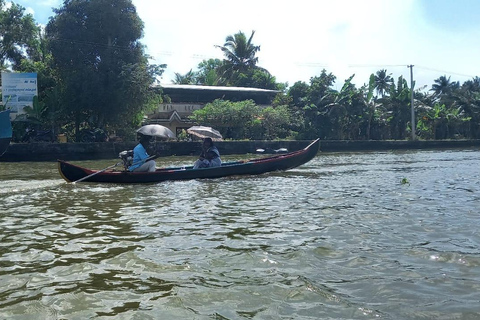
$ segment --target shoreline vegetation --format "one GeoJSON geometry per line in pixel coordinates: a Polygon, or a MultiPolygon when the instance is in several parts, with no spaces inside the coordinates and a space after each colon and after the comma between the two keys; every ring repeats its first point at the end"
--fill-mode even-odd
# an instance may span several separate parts
{"type": "MultiPolygon", "coordinates": [[[[12,143],[2,157],[0,157],[0,162],[24,162],[55,161],[59,159],[68,161],[112,159],[117,158],[121,151],[133,149],[137,142],[100,142],[96,143],[12,143]]],[[[480,148],[480,140],[418,140],[414,141],[406,140],[321,140],[319,153],[324,152],[357,152],[409,150],[480,148]]],[[[291,140],[278,140],[272,141],[257,140],[253,141],[222,141],[216,143],[222,155],[249,154],[255,154],[257,149],[264,149],[266,153],[273,153],[282,148],[292,151],[298,150],[308,145],[312,141],[308,140],[295,141],[291,140]]],[[[201,149],[201,142],[157,142],[155,147],[162,157],[173,156],[195,156],[199,154],[201,149]]]]}
{"type": "MultiPolygon", "coordinates": [[[[0,53],[0,68],[2,72],[36,73],[37,96],[33,96],[31,106],[12,105],[19,100],[15,93],[4,95],[0,109],[22,108],[24,115],[13,122],[13,141],[23,141],[24,133],[52,131],[52,138],[64,134],[71,143],[84,141],[85,133],[103,131],[127,141],[134,139],[136,129],[158,116],[176,132],[190,125],[210,126],[219,131],[225,139],[272,140],[282,139],[313,140],[318,137],[325,140],[415,140],[480,139],[480,77],[476,76],[463,82],[455,81],[447,74],[439,74],[430,85],[414,84],[413,65],[409,65],[411,80],[391,74],[384,66],[367,78],[359,79],[353,74],[346,79],[340,79],[326,68],[314,73],[308,81],[277,82],[276,76],[263,67],[258,55],[261,46],[256,41],[254,29],[250,32],[239,31],[208,45],[213,45],[224,58],[206,57],[185,74],[176,73],[172,84],[179,85],[258,89],[278,92],[275,96],[258,99],[258,93],[245,96],[237,93],[228,100],[223,100],[224,95],[210,95],[201,99],[195,94],[183,95],[178,101],[161,86],[162,76],[169,66],[165,63],[153,64],[141,41],[143,34],[143,22],[131,0],[98,0],[66,1],[53,10],[53,15],[43,28],[21,5],[0,0],[0,29],[11,36],[3,38],[0,53]],[[203,105],[200,109],[186,107],[183,103],[203,105]],[[179,109],[170,109],[168,105],[177,104],[179,109]]],[[[47,139],[49,137],[32,135],[31,139],[47,139]]],[[[95,135],[94,141],[100,141],[101,135],[95,135]]]]}

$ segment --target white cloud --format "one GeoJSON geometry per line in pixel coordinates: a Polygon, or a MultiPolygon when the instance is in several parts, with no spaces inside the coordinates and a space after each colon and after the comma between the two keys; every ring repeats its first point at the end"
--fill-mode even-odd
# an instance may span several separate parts
{"type": "MultiPolygon", "coordinates": [[[[396,52],[405,58],[398,42],[402,36],[402,20],[407,18],[412,4],[412,0],[399,3],[379,0],[363,1],[297,1],[293,4],[289,1],[258,1],[246,0],[240,5],[234,2],[208,1],[182,1],[154,4],[146,0],[133,0],[139,14],[145,24],[145,42],[151,55],[155,57],[158,63],[168,63],[165,80],[171,80],[174,72],[185,73],[196,66],[204,58],[222,58],[221,52],[213,46],[223,43],[226,36],[242,31],[248,35],[255,29],[254,43],[262,46],[259,55],[259,64],[269,70],[279,81],[293,83],[299,80],[306,81],[320,73],[324,67],[341,81],[356,72],[359,85],[367,81],[372,69],[361,67],[354,68],[353,65],[378,65],[377,70],[383,65],[399,64],[396,52]]],[[[406,65],[409,61],[404,59],[401,63],[406,65]]]]}
{"type": "MultiPolygon", "coordinates": [[[[459,13],[446,14],[440,10],[456,10],[466,12],[474,10],[472,3],[467,0],[459,0],[448,8],[437,5],[424,5],[429,0],[408,0],[396,1],[374,0],[311,0],[277,0],[245,0],[238,2],[219,0],[186,0],[168,1],[132,0],[145,24],[143,43],[147,46],[147,53],[154,57],[154,63],[165,63],[169,66],[162,81],[170,82],[175,72],[183,74],[196,67],[202,60],[212,58],[223,58],[222,52],[213,45],[223,45],[226,36],[242,31],[249,35],[255,29],[254,43],[262,48],[258,54],[259,65],[267,69],[281,82],[309,81],[311,77],[319,75],[323,68],[337,76],[337,87],[348,77],[355,73],[354,84],[361,85],[368,81],[369,75],[381,69],[386,69],[396,78],[401,75],[410,80],[410,70],[405,66],[414,64],[414,75],[418,86],[425,84],[430,86],[436,78],[444,74],[452,74],[452,80],[463,81],[480,74],[480,66],[477,62],[480,51],[480,28],[462,25],[462,29],[452,27],[458,24],[454,19],[462,19],[459,13]],[[450,24],[433,20],[439,13],[452,19],[450,24]]],[[[46,24],[52,14],[51,7],[59,8],[63,0],[16,0],[23,6],[29,8],[39,23],[46,24]]]]}

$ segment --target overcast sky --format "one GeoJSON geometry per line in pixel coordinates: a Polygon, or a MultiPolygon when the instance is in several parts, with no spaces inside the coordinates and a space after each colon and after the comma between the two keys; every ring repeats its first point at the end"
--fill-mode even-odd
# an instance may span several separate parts
{"type": "MultiPolygon", "coordinates": [[[[223,45],[227,36],[242,31],[248,36],[255,30],[253,44],[261,46],[258,65],[268,70],[280,82],[287,82],[291,85],[298,81],[309,82],[310,78],[319,75],[323,68],[337,76],[336,88],[340,89],[344,80],[355,73],[353,81],[358,87],[368,82],[369,75],[385,68],[396,80],[401,74],[410,82],[410,70],[406,65],[412,65],[417,88],[426,85],[430,88],[435,79],[443,75],[450,76],[452,81],[464,82],[480,74],[480,0],[310,0],[247,0],[237,1],[215,0],[132,0],[145,25],[143,42],[147,47],[147,53],[153,57],[152,63],[169,65],[162,79],[162,83],[171,83],[175,73],[186,74],[191,68],[195,71],[199,62],[211,58],[223,58],[221,51],[214,45],[223,45]]],[[[61,7],[63,0],[16,0],[15,2],[25,7],[38,23],[46,24],[53,13],[51,9],[61,7]]]]}

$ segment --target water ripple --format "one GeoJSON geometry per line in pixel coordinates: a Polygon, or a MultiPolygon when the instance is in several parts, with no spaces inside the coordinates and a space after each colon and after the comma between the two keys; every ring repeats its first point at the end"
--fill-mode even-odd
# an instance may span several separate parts
{"type": "MultiPolygon", "coordinates": [[[[467,319],[480,317],[477,306],[480,299],[480,238],[477,228],[480,189],[479,150],[451,151],[377,152],[367,153],[321,154],[305,166],[289,171],[258,176],[172,182],[144,185],[67,184],[58,177],[53,163],[0,164],[0,314],[6,318],[39,318],[75,319],[115,317],[121,319],[193,318],[198,319],[377,319],[467,319]]],[[[83,164],[99,168],[107,167],[111,163],[90,161],[83,164]]],[[[192,159],[162,159],[183,165],[192,159]]]]}

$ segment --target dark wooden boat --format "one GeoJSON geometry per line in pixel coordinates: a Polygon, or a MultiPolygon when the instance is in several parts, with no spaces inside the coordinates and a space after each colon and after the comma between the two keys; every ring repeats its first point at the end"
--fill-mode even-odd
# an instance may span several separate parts
{"type": "Polygon", "coordinates": [[[0,157],[4,154],[8,147],[12,138],[12,128],[10,118],[10,110],[5,110],[7,111],[0,111],[0,157]]]}
{"type": "Polygon", "coordinates": [[[152,183],[173,180],[210,179],[238,175],[256,175],[274,171],[285,170],[297,167],[306,163],[315,157],[319,149],[319,138],[301,150],[269,157],[255,159],[244,161],[226,162],[220,167],[193,169],[193,166],[185,167],[175,167],[158,169],[154,172],[130,172],[123,170],[112,169],[122,162],[102,170],[95,170],[87,169],[58,159],[58,168],[61,176],[68,182],[78,182],[82,181],[87,182],[116,183],[152,183]]]}

